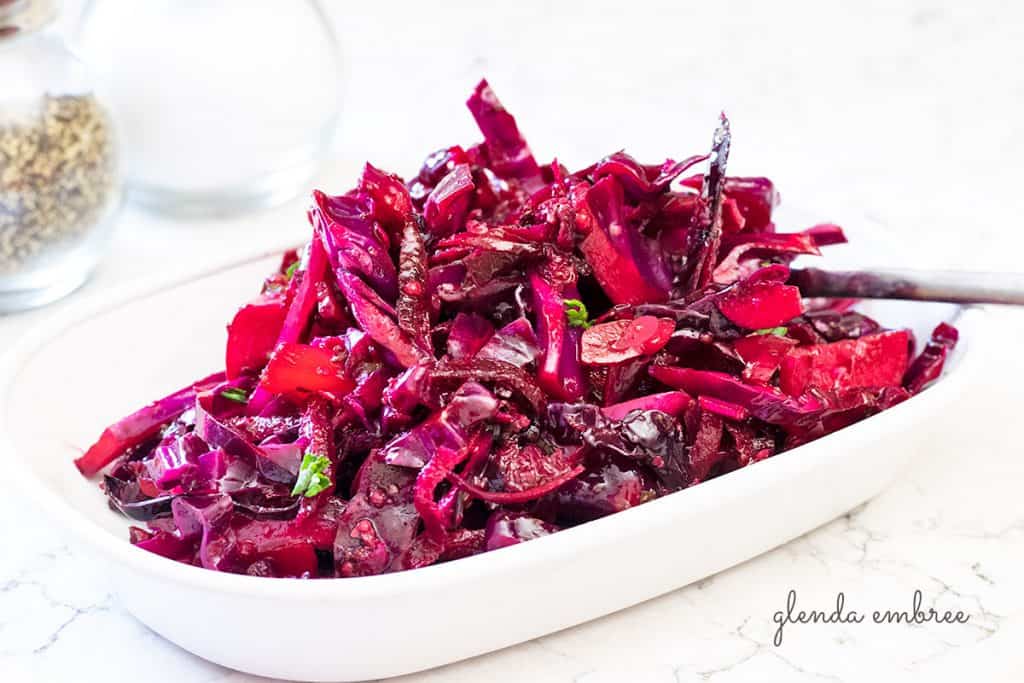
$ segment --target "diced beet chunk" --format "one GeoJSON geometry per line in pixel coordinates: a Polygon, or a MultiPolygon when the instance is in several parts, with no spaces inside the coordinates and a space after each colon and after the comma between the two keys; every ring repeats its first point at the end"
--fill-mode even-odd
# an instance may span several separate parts
{"type": "Polygon", "coordinates": [[[629,320],[620,320],[594,325],[583,332],[581,360],[586,365],[613,365],[645,355],[651,355],[659,351],[666,345],[675,329],[675,322],[670,319],[647,316],[642,316],[629,320]]]}
{"type": "Polygon", "coordinates": [[[747,282],[738,284],[735,290],[722,297],[718,304],[718,308],[725,317],[740,327],[752,330],[775,327],[789,321],[803,313],[803,306],[798,288],[777,282],[767,281],[747,282]]]}
{"type": "Polygon", "coordinates": [[[899,386],[907,367],[911,337],[907,330],[899,330],[869,335],[861,338],[797,348],[790,352],[781,362],[779,383],[782,390],[792,396],[799,396],[811,388],[830,391],[842,389],[899,386]]]}

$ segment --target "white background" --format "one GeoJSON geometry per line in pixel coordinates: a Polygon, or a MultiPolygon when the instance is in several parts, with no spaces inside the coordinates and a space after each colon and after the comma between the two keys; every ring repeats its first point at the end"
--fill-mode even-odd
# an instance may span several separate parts
{"type": "MultiPolygon", "coordinates": [[[[538,157],[578,166],[623,147],[645,161],[704,151],[719,109],[733,119],[732,174],[770,175],[781,189],[784,203],[876,233],[883,247],[871,259],[892,265],[1020,271],[1024,206],[1024,74],[1024,12],[1016,2],[855,2],[519,2],[400,3],[332,2],[328,7],[345,51],[347,76],[342,123],[335,159],[317,183],[330,192],[346,190],[364,159],[406,175],[434,148],[478,139],[463,101],[479,77],[486,76],[519,122],[538,157]]],[[[989,362],[989,375],[950,419],[962,421],[961,435],[942,444],[894,487],[855,514],[705,582],[597,622],[416,678],[422,680],[681,681],[892,679],[919,675],[937,679],[1019,680],[1024,670],[1019,644],[1024,636],[1024,513],[1019,504],[1024,468],[1017,426],[1022,406],[1021,316],[997,311],[1005,343],[989,362]],[[840,589],[863,608],[900,606],[917,586],[940,603],[974,614],[968,627],[793,626],[782,649],[771,647],[771,617],[794,586],[812,607],[825,607],[840,589]]],[[[14,496],[17,482],[7,482],[0,500],[0,680],[249,681],[181,652],[133,621],[81,567],[88,562],[14,496]]],[[[180,223],[129,210],[122,215],[109,255],[85,290],[49,310],[0,318],[0,344],[7,344],[34,321],[111,286],[143,276],[198,270],[259,248],[302,239],[306,228],[300,199],[272,211],[233,219],[180,223]]],[[[414,637],[420,615],[412,615],[405,635],[414,637]]],[[[443,614],[430,627],[443,628],[443,614]]]]}

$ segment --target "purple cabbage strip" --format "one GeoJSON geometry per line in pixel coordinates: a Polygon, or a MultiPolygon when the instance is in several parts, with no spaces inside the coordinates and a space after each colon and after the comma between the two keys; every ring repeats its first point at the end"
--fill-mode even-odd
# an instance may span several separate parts
{"type": "Polygon", "coordinates": [[[541,355],[536,335],[529,321],[525,318],[521,317],[507,324],[491,336],[475,354],[478,359],[504,362],[522,368],[531,364],[541,355]]]}
{"type": "Polygon", "coordinates": [[[99,440],[74,462],[83,475],[90,477],[97,473],[125,451],[140,444],[157,433],[161,427],[176,419],[194,403],[198,393],[225,380],[225,374],[219,371],[189,386],[152,403],[113,424],[104,431],[99,440]]]}
{"type": "Polygon", "coordinates": [[[790,397],[775,388],[748,384],[726,373],[685,368],[654,366],[650,372],[654,378],[669,386],[680,389],[694,396],[707,396],[741,406],[753,416],[770,424],[803,428],[817,420],[826,406],[823,402],[809,394],[796,398],[790,397]]]}
{"type": "Polygon", "coordinates": [[[572,401],[578,400],[584,395],[587,385],[579,360],[579,352],[582,329],[570,329],[566,315],[565,298],[578,298],[578,293],[566,288],[569,296],[564,298],[557,288],[545,278],[539,270],[531,270],[528,276],[533,298],[533,303],[537,318],[537,334],[542,354],[537,376],[538,382],[545,391],[561,400],[572,401]]]}
{"type": "Polygon", "coordinates": [[[443,447],[458,451],[465,447],[469,437],[469,429],[478,423],[491,417],[497,409],[497,401],[491,393],[477,382],[467,382],[453,395],[444,407],[418,426],[400,435],[388,443],[382,450],[383,460],[390,465],[420,469],[436,455],[438,448],[443,447]]]}
{"type": "MultiPolygon", "coordinates": [[[[376,341],[393,353],[398,362],[405,367],[413,366],[425,357],[426,352],[416,346],[390,315],[393,311],[380,297],[380,293],[371,289],[349,269],[348,260],[340,256],[340,252],[334,249],[334,239],[329,222],[325,220],[323,211],[311,211],[311,219],[316,235],[328,253],[335,276],[336,282],[348,301],[353,316],[362,329],[376,341]]],[[[394,264],[388,259],[391,268],[389,272],[394,273],[394,264]]],[[[397,278],[394,285],[397,291],[397,278]]]]}
{"type": "Polygon", "coordinates": [[[634,158],[621,150],[603,159],[596,165],[591,173],[595,181],[607,176],[614,176],[633,199],[649,200],[665,192],[673,181],[691,167],[707,159],[709,155],[695,155],[678,162],[667,161],[659,167],[652,169],[641,165],[634,158]],[[656,173],[652,179],[652,170],[656,173]]]}
{"type": "Polygon", "coordinates": [[[486,80],[481,80],[472,95],[466,103],[484,136],[491,167],[500,177],[519,181],[528,192],[532,193],[541,187],[543,183],[539,167],[521,134],[512,115],[507,112],[490,87],[486,80]]]}
{"type": "Polygon", "coordinates": [[[424,209],[424,221],[431,235],[441,237],[448,236],[461,228],[475,187],[470,169],[468,164],[459,164],[437,184],[427,197],[424,209]]]}
{"type": "Polygon", "coordinates": [[[398,283],[396,267],[378,233],[374,228],[374,223],[356,198],[344,196],[329,196],[319,191],[313,191],[314,204],[310,209],[310,220],[319,235],[333,268],[337,271],[340,267],[346,271],[361,276],[384,300],[393,301],[397,295],[398,283]]]}
{"type": "Polygon", "coordinates": [[[933,332],[931,338],[919,356],[912,361],[904,377],[903,382],[904,387],[912,394],[918,393],[933,381],[939,377],[948,354],[954,349],[959,339],[959,334],[956,329],[945,323],[940,323],[933,332]]]}
{"type": "Polygon", "coordinates": [[[475,356],[489,341],[493,336],[495,332],[493,325],[484,317],[475,313],[459,313],[454,319],[450,328],[447,341],[447,350],[450,358],[458,360],[475,356]]]}

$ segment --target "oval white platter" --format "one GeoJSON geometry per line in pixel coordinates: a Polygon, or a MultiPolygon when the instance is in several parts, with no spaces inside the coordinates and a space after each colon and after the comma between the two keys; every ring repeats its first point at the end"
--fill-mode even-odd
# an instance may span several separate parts
{"type": "Polygon", "coordinates": [[[8,352],[0,366],[0,448],[11,483],[89,550],[124,606],[153,630],[195,654],[225,666],[260,675],[314,681],[381,678],[428,668],[498,649],[605,615],[680,587],[769,550],[832,519],[879,493],[915,454],[919,434],[956,422],[942,419],[964,385],[985,338],[985,311],[930,304],[887,304],[871,311],[887,324],[914,327],[920,341],[937,321],[956,315],[963,343],[949,363],[946,376],[919,396],[852,427],[766,461],[642,506],[525,544],[415,571],[367,578],[309,581],[226,575],[172,562],[129,545],[126,520],[109,510],[96,482],[83,479],[71,462],[113,420],[221,366],[225,324],[236,307],[254,294],[262,277],[276,265],[276,257],[268,255],[175,283],[137,286],[84,303],[30,333],[8,352]]]}

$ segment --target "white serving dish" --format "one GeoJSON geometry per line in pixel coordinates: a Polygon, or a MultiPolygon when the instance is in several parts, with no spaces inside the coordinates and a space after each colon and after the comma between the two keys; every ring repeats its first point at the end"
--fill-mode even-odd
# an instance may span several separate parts
{"type": "MultiPolygon", "coordinates": [[[[125,520],[109,510],[95,482],[83,480],[71,462],[111,421],[221,365],[225,323],[236,305],[250,297],[276,258],[264,257],[171,285],[137,287],[85,304],[37,329],[11,349],[0,367],[0,450],[9,462],[1,465],[10,488],[24,492],[104,564],[104,575],[124,606],[153,630],[195,654],[228,667],[266,676],[318,681],[381,678],[428,668],[484,653],[590,620],[675,589],[769,550],[838,516],[880,492],[917,452],[920,432],[954,428],[944,415],[967,381],[985,335],[984,310],[964,310],[957,321],[963,341],[941,382],[909,401],[850,428],[764,462],[642,506],[532,542],[425,569],[368,578],[309,581],[227,575],[175,563],[129,545],[125,520]]],[[[915,324],[920,340],[935,322],[956,312],[951,306],[889,303],[879,315],[883,321],[915,324]]]]}

